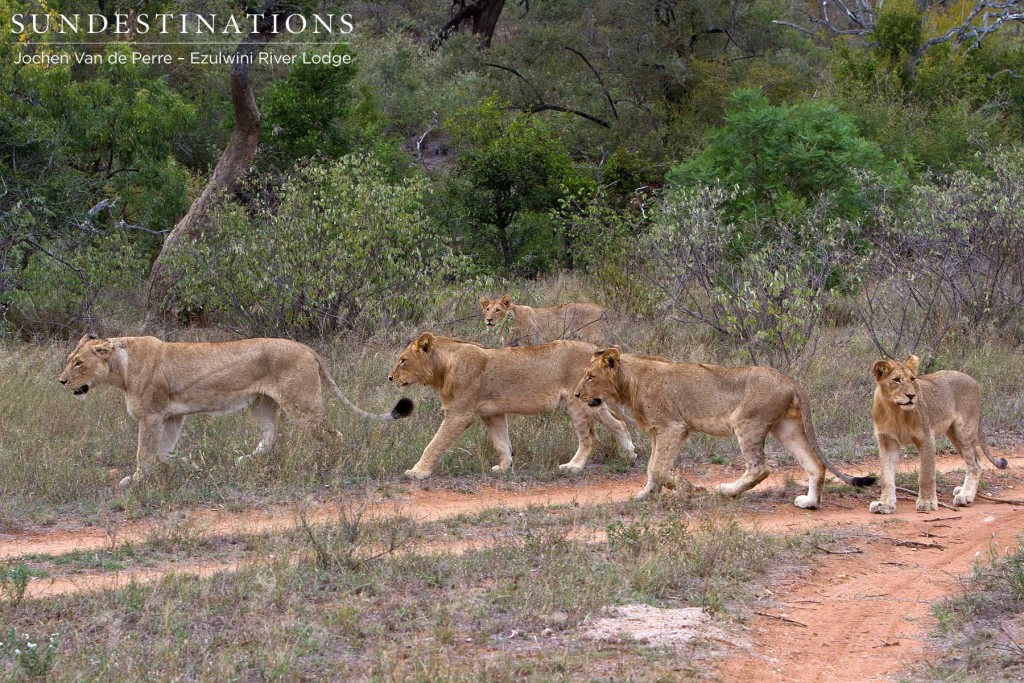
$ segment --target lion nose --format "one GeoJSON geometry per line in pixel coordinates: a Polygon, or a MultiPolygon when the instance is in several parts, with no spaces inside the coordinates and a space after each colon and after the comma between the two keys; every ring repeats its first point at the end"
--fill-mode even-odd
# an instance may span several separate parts
{"type": "Polygon", "coordinates": [[[581,397],[581,393],[580,392],[576,392],[575,395],[576,398],[580,398],[581,397]]]}
{"type": "Polygon", "coordinates": [[[393,375],[389,374],[388,377],[388,382],[393,381],[393,375]]]}
{"type": "Polygon", "coordinates": [[[58,378],[58,380],[62,385],[66,385],[67,381],[68,380],[58,378]]]}
{"type": "Polygon", "coordinates": [[[906,395],[908,399],[912,399],[917,395],[912,393],[911,393],[907,393],[906,395]]]}

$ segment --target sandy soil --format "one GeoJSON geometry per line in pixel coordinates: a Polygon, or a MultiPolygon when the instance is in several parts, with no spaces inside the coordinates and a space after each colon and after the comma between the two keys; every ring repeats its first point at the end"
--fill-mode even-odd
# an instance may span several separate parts
{"type": "MultiPolygon", "coordinates": [[[[774,533],[794,533],[820,527],[836,530],[841,541],[821,548],[805,575],[793,577],[766,592],[749,625],[752,648],[738,648],[722,659],[715,675],[721,681],[884,681],[923,657],[925,640],[934,625],[930,605],[956,590],[959,576],[969,572],[977,554],[987,553],[993,543],[1003,550],[1024,526],[1024,507],[979,501],[969,507],[932,513],[915,513],[913,500],[900,500],[897,515],[869,516],[865,505],[850,506],[825,498],[822,510],[804,511],[786,503],[767,503],[741,514],[741,522],[774,533]]],[[[593,478],[566,484],[545,484],[519,492],[487,487],[468,493],[413,487],[408,493],[373,503],[366,514],[373,517],[403,515],[424,522],[501,507],[519,509],[537,505],[595,505],[628,500],[641,486],[645,475],[639,474],[614,480],[593,478]]],[[[66,520],[62,529],[0,536],[0,559],[101,549],[125,542],[140,543],[159,531],[157,521],[123,522],[108,530],[81,526],[66,520]]],[[[190,561],[118,572],[87,571],[70,577],[32,580],[26,595],[33,597],[108,589],[134,582],[148,582],[173,572],[204,576],[237,569],[236,559],[207,562],[190,561]]],[[[182,512],[179,522],[188,525],[190,534],[215,536],[282,531],[298,526],[296,507],[282,507],[236,512],[210,508],[182,512]]],[[[688,479],[706,487],[736,476],[720,467],[685,473],[688,479]]],[[[306,515],[311,523],[336,518],[344,501],[307,506],[306,515]]],[[[782,488],[787,477],[800,480],[799,472],[777,471],[757,489],[782,488]]],[[[1014,498],[1024,497],[1024,485],[1008,482],[999,495],[1014,498]]],[[[963,467],[958,456],[940,457],[940,472],[963,467]]],[[[1008,454],[1011,473],[1024,467],[1023,454],[1008,454]]],[[[454,553],[476,546],[476,541],[446,547],[454,553]]],[[[916,468],[915,460],[904,462],[904,469],[916,468]]]]}

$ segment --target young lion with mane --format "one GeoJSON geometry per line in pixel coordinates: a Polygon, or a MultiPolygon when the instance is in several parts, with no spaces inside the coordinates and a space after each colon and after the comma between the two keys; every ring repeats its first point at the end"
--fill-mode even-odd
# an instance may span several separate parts
{"type": "Polygon", "coordinates": [[[691,432],[737,438],[746,462],[745,472],[737,481],[717,486],[718,493],[737,497],[766,478],[770,473],[763,450],[766,437],[770,432],[791,452],[808,474],[808,492],[795,498],[795,506],[802,508],[817,508],[826,468],[846,483],[860,487],[874,483],[874,477],[851,477],[837,470],[823,455],[817,444],[811,421],[810,407],[802,387],[790,377],[772,368],[760,366],[733,368],[704,364],[680,364],[662,358],[621,353],[617,347],[595,352],[593,360],[575,389],[576,397],[594,407],[609,401],[621,404],[630,410],[640,427],[652,434],[652,453],[649,463],[647,484],[635,497],[642,500],[662,487],[674,488],[677,480],[671,471],[678,454],[691,432]]]}

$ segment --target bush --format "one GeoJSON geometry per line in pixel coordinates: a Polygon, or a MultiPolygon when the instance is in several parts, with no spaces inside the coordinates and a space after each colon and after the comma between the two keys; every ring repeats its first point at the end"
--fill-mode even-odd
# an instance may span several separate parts
{"type": "Polygon", "coordinates": [[[847,222],[826,218],[824,206],[791,218],[759,221],[748,228],[758,234],[771,232],[773,239],[747,251],[743,258],[734,258],[735,239],[740,230],[728,216],[726,207],[737,198],[737,192],[707,186],[693,191],[676,193],[664,203],[649,234],[642,241],[640,252],[645,255],[644,277],[656,288],[665,311],[679,320],[703,322],[743,346],[754,364],[769,363],[786,369],[794,364],[807,346],[817,339],[820,316],[832,292],[857,287],[865,258],[863,241],[847,222]]]}
{"type": "Polygon", "coordinates": [[[186,307],[202,310],[247,333],[261,334],[321,336],[341,328],[366,334],[398,321],[416,322],[444,292],[445,285],[467,270],[467,261],[454,256],[448,243],[427,221],[421,205],[428,188],[419,176],[392,181],[383,165],[370,156],[350,155],[332,163],[308,162],[299,165],[285,180],[276,196],[259,196],[250,207],[229,201],[216,211],[203,238],[174,259],[184,274],[177,291],[186,307]]]}
{"type": "Polygon", "coordinates": [[[556,230],[550,214],[565,191],[565,186],[574,184],[575,171],[566,149],[542,123],[525,113],[506,118],[495,99],[488,99],[479,107],[464,112],[447,124],[463,149],[449,178],[446,195],[446,209],[456,234],[464,241],[466,250],[492,267],[509,274],[534,275],[551,270],[557,263],[558,247],[556,230]]]}
{"type": "Polygon", "coordinates": [[[718,184],[741,189],[728,199],[729,217],[751,221],[799,214],[824,198],[826,215],[853,219],[870,207],[854,174],[858,170],[868,170],[880,175],[891,175],[895,168],[886,163],[877,145],[862,138],[850,118],[828,103],[814,101],[774,106],[757,90],[743,89],[732,95],[725,125],[707,132],[705,149],[695,158],[672,169],[667,176],[670,185],[679,189],[718,184]]]}

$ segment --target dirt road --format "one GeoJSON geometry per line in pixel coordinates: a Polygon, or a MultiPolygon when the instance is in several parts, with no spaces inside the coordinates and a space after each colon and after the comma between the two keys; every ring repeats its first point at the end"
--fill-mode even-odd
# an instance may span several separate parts
{"type": "MultiPolygon", "coordinates": [[[[748,652],[738,650],[723,659],[716,674],[722,681],[842,681],[884,680],[922,657],[926,635],[934,627],[930,605],[957,589],[957,577],[969,572],[977,554],[988,552],[993,543],[1002,551],[1024,526],[1024,508],[982,501],[962,509],[916,514],[912,500],[900,500],[896,516],[869,516],[865,505],[845,506],[826,498],[820,511],[804,511],[786,503],[767,504],[741,514],[741,522],[773,533],[788,534],[822,527],[835,530],[840,541],[822,548],[805,574],[773,587],[756,608],[749,632],[755,646],[748,652]]],[[[537,505],[596,505],[627,500],[643,485],[642,473],[626,479],[587,479],[569,484],[548,484],[517,492],[488,487],[467,493],[416,488],[391,500],[376,501],[367,511],[368,516],[403,515],[419,521],[430,521],[497,508],[524,508],[537,505]]],[[[155,521],[117,523],[107,530],[64,523],[64,528],[36,533],[0,536],[0,558],[13,559],[34,555],[100,549],[124,542],[139,543],[158,531],[155,521]]],[[[86,590],[104,590],[128,583],[151,581],[171,572],[205,576],[238,568],[231,558],[204,563],[191,561],[119,572],[89,571],[72,577],[33,580],[27,594],[36,597],[86,590]]],[[[237,512],[205,508],[181,514],[191,533],[213,537],[231,534],[279,532],[296,527],[298,520],[294,506],[237,512]]],[[[312,523],[337,517],[339,503],[308,506],[306,513],[312,523]]],[[[800,479],[796,472],[778,471],[758,488],[782,488],[787,477],[800,479]]],[[[699,483],[708,486],[733,477],[719,468],[704,471],[699,483]]],[[[1023,498],[1024,485],[1008,480],[1001,496],[1023,498]]],[[[962,459],[947,456],[939,459],[940,472],[962,468],[962,459]]],[[[1024,455],[1009,454],[1011,473],[1024,467],[1024,455]]],[[[917,466],[913,461],[903,464],[908,470],[917,466]]]]}

